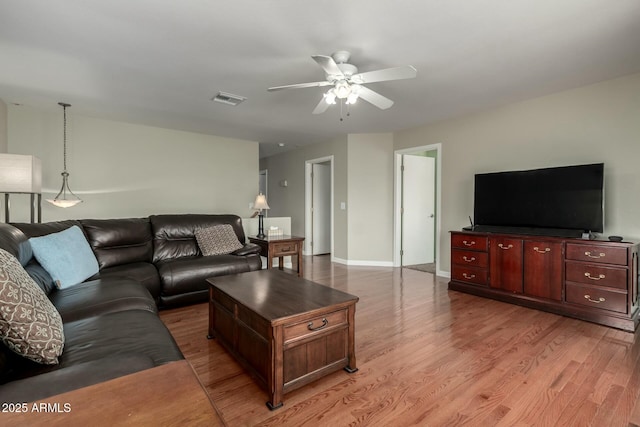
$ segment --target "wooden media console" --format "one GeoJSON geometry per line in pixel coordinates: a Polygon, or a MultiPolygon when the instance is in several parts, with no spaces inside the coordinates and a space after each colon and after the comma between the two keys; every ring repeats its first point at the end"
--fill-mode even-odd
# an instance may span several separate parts
{"type": "Polygon", "coordinates": [[[452,231],[451,236],[451,279],[449,289],[468,293],[551,312],[633,332],[637,328],[640,314],[638,296],[638,243],[541,236],[466,231],[462,232],[452,231]]]}

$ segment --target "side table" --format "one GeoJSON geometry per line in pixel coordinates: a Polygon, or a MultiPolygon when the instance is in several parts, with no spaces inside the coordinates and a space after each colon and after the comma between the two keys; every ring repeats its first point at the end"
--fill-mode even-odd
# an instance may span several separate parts
{"type": "Polygon", "coordinates": [[[278,267],[281,271],[283,268],[283,256],[291,256],[293,262],[293,258],[297,258],[297,272],[299,277],[303,277],[302,247],[305,237],[300,237],[284,235],[277,237],[266,237],[262,238],[254,237],[249,237],[249,241],[261,247],[261,254],[267,258],[267,268],[271,270],[273,263],[273,259],[277,257],[279,261],[278,267]]]}

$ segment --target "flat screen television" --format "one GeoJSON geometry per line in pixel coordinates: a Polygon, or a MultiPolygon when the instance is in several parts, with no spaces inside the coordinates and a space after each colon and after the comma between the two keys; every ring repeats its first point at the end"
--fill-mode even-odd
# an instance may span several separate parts
{"type": "Polygon", "coordinates": [[[603,232],[604,220],[604,163],[548,168],[532,170],[475,174],[474,209],[475,230],[486,231],[497,231],[501,228],[517,230],[532,234],[557,235],[571,237],[586,232],[603,232]]]}

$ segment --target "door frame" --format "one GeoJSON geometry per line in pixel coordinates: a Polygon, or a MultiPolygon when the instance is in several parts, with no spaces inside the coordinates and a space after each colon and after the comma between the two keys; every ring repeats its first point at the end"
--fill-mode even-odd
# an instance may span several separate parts
{"type": "Polygon", "coordinates": [[[312,240],[312,214],[311,210],[312,200],[312,179],[311,175],[312,169],[312,165],[316,163],[324,163],[329,162],[330,166],[330,239],[331,261],[334,261],[334,155],[308,160],[305,161],[305,239],[303,247],[303,255],[310,255],[313,253],[310,245],[312,240]]]}
{"type": "Polygon", "coordinates": [[[436,273],[440,273],[440,251],[439,245],[441,237],[441,191],[442,181],[441,177],[442,173],[442,150],[441,143],[427,145],[397,150],[394,151],[394,233],[393,256],[393,263],[394,267],[399,267],[401,263],[400,251],[401,247],[401,217],[400,213],[401,205],[402,186],[401,171],[402,155],[419,153],[427,151],[436,151],[436,181],[435,185],[436,197],[435,216],[436,214],[435,229],[435,239],[434,244],[436,269],[436,273]]]}
{"type": "MultiPolygon", "coordinates": [[[[268,200],[268,169],[262,169],[260,170],[259,171],[259,177],[263,175],[264,175],[265,186],[264,190],[265,190],[263,194],[265,195],[267,202],[268,200]]],[[[264,218],[268,216],[268,209],[267,209],[263,211],[264,218]]],[[[261,190],[259,187],[259,192],[260,194],[261,190]]]]}

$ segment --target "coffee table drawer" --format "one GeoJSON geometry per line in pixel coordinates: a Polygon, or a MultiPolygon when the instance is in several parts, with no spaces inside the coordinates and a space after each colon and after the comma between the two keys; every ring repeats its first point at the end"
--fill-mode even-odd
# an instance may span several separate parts
{"type": "Polygon", "coordinates": [[[284,331],[284,342],[290,341],[296,339],[300,339],[314,334],[327,329],[342,325],[347,325],[347,311],[346,309],[318,316],[290,326],[285,326],[284,331]]]}

